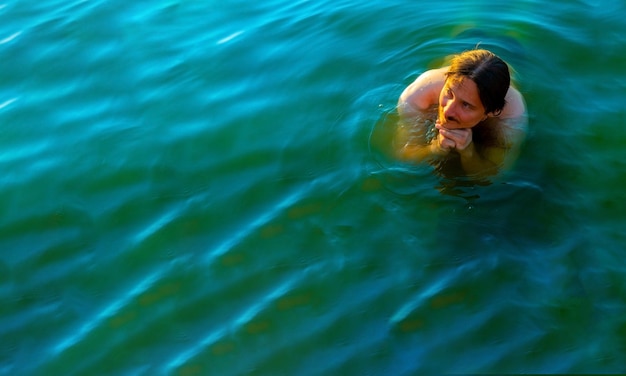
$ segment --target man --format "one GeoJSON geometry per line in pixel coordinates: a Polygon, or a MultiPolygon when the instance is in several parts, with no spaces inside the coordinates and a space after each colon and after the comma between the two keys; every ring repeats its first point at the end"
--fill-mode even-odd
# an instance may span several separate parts
{"type": "Polygon", "coordinates": [[[507,64],[496,55],[486,50],[478,49],[465,52],[455,56],[448,67],[426,71],[404,90],[399,99],[398,108],[401,119],[395,141],[397,154],[400,159],[411,162],[457,159],[465,175],[488,175],[496,173],[510,158],[517,150],[525,135],[526,111],[523,97],[510,83],[510,76],[507,64]],[[430,128],[421,121],[411,123],[409,120],[429,118],[435,121],[430,128]]]}

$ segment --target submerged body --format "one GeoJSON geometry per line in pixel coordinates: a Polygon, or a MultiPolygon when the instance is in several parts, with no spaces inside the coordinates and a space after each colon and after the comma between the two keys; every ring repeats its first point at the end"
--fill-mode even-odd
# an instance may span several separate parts
{"type": "MultiPolygon", "coordinates": [[[[485,88],[484,78],[476,78],[464,71],[459,72],[454,65],[426,71],[404,90],[399,99],[398,111],[401,118],[394,144],[397,157],[408,162],[414,162],[457,159],[465,175],[474,176],[493,175],[511,162],[524,138],[527,120],[525,103],[521,94],[510,83],[507,67],[505,77],[500,80],[500,98],[493,101],[494,94],[485,88]]],[[[480,60],[473,69],[488,70],[480,60]]]]}

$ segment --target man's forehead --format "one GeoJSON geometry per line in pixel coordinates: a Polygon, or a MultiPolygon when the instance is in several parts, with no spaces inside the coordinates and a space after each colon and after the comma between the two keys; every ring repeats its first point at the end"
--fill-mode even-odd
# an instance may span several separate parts
{"type": "Polygon", "coordinates": [[[461,75],[451,75],[446,78],[445,83],[450,87],[454,86],[455,87],[463,87],[465,82],[467,81],[471,81],[471,79],[461,75]]]}
{"type": "Polygon", "coordinates": [[[478,89],[476,85],[473,80],[464,76],[455,76],[448,76],[444,84],[450,89],[455,92],[456,95],[462,96],[462,99],[475,106],[481,106],[482,104],[479,96],[478,89]]]}

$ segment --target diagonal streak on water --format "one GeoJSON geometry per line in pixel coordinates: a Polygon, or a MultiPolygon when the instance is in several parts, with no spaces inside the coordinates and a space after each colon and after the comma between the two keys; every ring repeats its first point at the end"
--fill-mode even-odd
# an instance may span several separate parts
{"type": "MultiPolygon", "coordinates": [[[[323,266],[321,263],[310,267],[303,273],[291,277],[264,295],[262,299],[246,309],[230,322],[221,324],[219,328],[212,331],[191,348],[178,355],[164,367],[169,371],[180,367],[211,344],[215,342],[227,334],[232,328],[236,328],[248,322],[271,303],[292,289],[298,282],[303,280],[323,266]]],[[[226,253],[241,241],[269,222],[317,187],[317,186],[337,179],[332,174],[310,183],[306,187],[302,187],[284,198],[279,202],[271,206],[271,209],[261,214],[236,233],[220,244],[207,255],[204,262],[209,264],[222,255],[226,253]]]]}
{"type": "Polygon", "coordinates": [[[61,341],[51,349],[52,356],[57,356],[69,348],[83,340],[89,333],[115,314],[123,307],[129,304],[131,301],[151,287],[165,271],[168,267],[164,266],[145,277],[129,291],[119,299],[113,302],[106,307],[92,319],[81,326],[77,331],[61,341]]]}
{"type": "Polygon", "coordinates": [[[272,302],[287,292],[299,281],[305,278],[306,274],[304,273],[300,275],[292,277],[275,288],[270,292],[263,296],[261,300],[247,309],[229,323],[222,323],[219,327],[211,332],[189,349],[178,355],[165,366],[165,370],[169,372],[183,365],[193,357],[200,353],[208,346],[214,343],[223,337],[233,328],[238,327],[244,323],[248,322],[255,316],[272,302]]]}

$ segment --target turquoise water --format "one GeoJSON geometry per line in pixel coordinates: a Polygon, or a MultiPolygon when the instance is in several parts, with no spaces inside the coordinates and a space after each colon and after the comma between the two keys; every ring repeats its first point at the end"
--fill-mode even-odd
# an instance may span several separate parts
{"type": "Polygon", "coordinates": [[[0,12],[0,374],[51,375],[127,374],[132,375],[395,375],[456,373],[626,373],[625,193],[626,174],[624,90],[626,86],[626,4],[621,1],[539,1],[363,2],[339,1],[99,1],[2,3],[0,12]],[[386,133],[394,124],[394,105],[403,88],[425,69],[439,66],[448,55],[479,45],[497,53],[515,67],[515,79],[529,109],[529,133],[516,166],[487,185],[436,176],[429,166],[406,166],[385,154],[386,133]]]}

